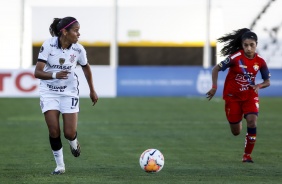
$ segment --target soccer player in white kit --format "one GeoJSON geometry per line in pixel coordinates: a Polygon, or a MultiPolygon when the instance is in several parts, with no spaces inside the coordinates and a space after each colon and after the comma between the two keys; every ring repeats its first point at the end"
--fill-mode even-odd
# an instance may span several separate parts
{"type": "Polygon", "coordinates": [[[53,37],[45,41],[41,47],[34,73],[35,77],[40,79],[39,94],[40,92],[40,104],[49,132],[49,139],[51,147],[56,163],[56,167],[52,174],[57,175],[65,172],[65,165],[63,155],[63,149],[60,134],[60,127],[59,120],[60,114],[62,114],[63,122],[63,128],[64,136],[69,142],[72,154],[77,158],[80,154],[80,146],[77,140],[77,124],[79,108],[79,91],[78,87],[79,83],[78,78],[74,71],[74,70],[79,62],[85,75],[90,91],[90,97],[94,106],[98,100],[98,97],[95,91],[92,76],[91,68],[87,61],[86,52],[83,46],[78,43],[80,25],[76,19],[72,17],[67,17],[63,18],[54,18],[53,22],[50,26],[50,32],[53,37]]]}

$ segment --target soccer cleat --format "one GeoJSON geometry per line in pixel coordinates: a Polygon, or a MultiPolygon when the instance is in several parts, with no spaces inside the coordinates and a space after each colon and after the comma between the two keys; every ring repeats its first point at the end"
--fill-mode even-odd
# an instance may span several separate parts
{"type": "Polygon", "coordinates": [[[72,153],[74,157],[79,157],[80,155],[81,150],[80,152],[80,146],[78,140],[77,142],[77,149],[74,149],[70,144],[71,153],[72,153]]]}
{"type": "Polygon", "coordinates": [[[65,169],[63,168],[58,168],[58,167],[50,174],[55,175],[60,175],[64,173],[65,173],[65,169]]]}
{"type": "Polygon", "coordinates": [[[244,154],[242,160],[242,162],[253,163],[253,161],[250,155],[251,154],[244,154]]]}

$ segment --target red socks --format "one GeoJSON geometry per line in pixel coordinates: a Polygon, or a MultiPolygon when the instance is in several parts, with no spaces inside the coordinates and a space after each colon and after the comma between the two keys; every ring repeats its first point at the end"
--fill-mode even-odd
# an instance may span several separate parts
{"type": "Polygon", "coordinates": [[[247,154],[251,154],[255,144],[256,140],[256,128],[247,128],[247,132],[245,142],[245,149],[244,153],[247,154]]]}

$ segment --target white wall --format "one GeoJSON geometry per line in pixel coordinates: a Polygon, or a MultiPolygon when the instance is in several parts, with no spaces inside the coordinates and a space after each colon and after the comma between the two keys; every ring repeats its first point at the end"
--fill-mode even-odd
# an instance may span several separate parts
{"type": "Polygon", "coordinates": [[[21,0],[7,0],[5,1],[1,0],[0,3],[0,23],[1,21],[0,38],[1,42],[0,47],[0,59],[1,57],[0,65],[0,69],[13,68],[19,68],[21,65],[20,61],[21,61],[20,57],[21,53],[21,33],[22,35],[21,12],[22,8],[21,7],[21,0]]]}
{"type": "MultiPolygon", "coordinates": [[[[128,31],[139,31],[140,36],[133,41],[152,41],[175,42],[203,42],[205,38],[206,22],[206,10],[207,0],[118,0],[118,41],[125,42],[132,41],[132,37],[128,36],[128,31]]],[[[50,36],[48,28],[54,17],[63,17],[71,15],[77,18],[81,24],[81,41],[96,42],[108,42],[111,38],[111,15],[112,8],[109,0],[103,5],[95,5],[95,3],[87,7],[80,3],[81,6],[76,7],[70,6],[59,4],[59,6],[34,6],[32,9],[32,30],[33,34],[32,39],[33,42],[41,42],[50,36]]],[[[220,35],[238,28],[249,27],[259,12],[269,0],[235,0],[211,0],[211,40],[214,41],[220,35]]],[[[68,5],[74,2],[70,0],[68,5]]]]}
{"type": "MultiPolygon", "coordinates": [[[[74,16],[78,19],[81,25],[81,36],[80,41],[94,43],[100,42],[109,43],[113,35],[112,12],[114,0],[25,0],[24,11],[24,17],[21,16],[21,3],[23,0],[0,0],[0,21],[3,26],[0,30],[0,37],[1,41],[0,48],[0,68],[27,68],[31,66],[32,43],[37,42],[41,43],[50,36],[48,29],[54,17],[74,16]],[[22,26],[22,18],[24,21],[24,30],[22,26]],[[23,42],[20,38],[23,33],[23,42]]],[[[178,43],[183,44],[191,42],[204,42],[205,38],[206,22],[206,16],[205,12],[207,0],[118,0],[118,33],[117,31],[118,42],[126,43],[131,41],[144,42],[155,42],[178,43]],[[133,31],[139,33],[133,37],[128,34],[133,31]]],[[[211,0],[211,25],[210,40],[215,41],[219,36],[236,29],[249,26],[269,0],[211,0]]],[[[278,35],[278,44],[272,44],[269,34],[266,30],[272,28],[281,24],[280,18],[282,14],[279,7],[282,7],[282,1],[276,0],[266,13],[261,18],[257,23],[253,30],[259,35],[259,51],[261,55],[266,57],[270,67],[282,67],[280,60],[282,54],[282,50],[279,46],[282,42],[281,30],[278,35]]]]}

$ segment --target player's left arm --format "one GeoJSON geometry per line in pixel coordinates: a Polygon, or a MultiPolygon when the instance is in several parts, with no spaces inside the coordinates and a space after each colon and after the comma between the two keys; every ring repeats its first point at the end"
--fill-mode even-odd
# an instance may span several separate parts
{"type": "Polygon", "coordinates": [[[86,65],[82,66],[82,69],[86,78],[89,88],[90,92],[90,97],[93,103],[94,106],[96,104],[98,100],[98,96],[94,88],[93,80],[92,75],[91,68],[89,64],[87,63],[86,65]]]}
{"type": "Polygon", "coordinates": [[[86,54],[86,51],[82,45],[78,44],[78,47],[80,47],[80,54],[78,59],[78,63],[82,66],[82,69],[86,78],[89,87],[90,93],[90,97],[93,103],[93,107],[97,102],[98,100],[98,96],[95,90],[93,81],[91,68],[88,62],[86,54]]]}
{"type": "Polygon", "coordinates": [[[255,91],[256,92],[258,92],[259,89],[265,88],[270,86],[270,76],[271,76],[267,66],[265,62],[263,61],[262,67],[260,69],[261,76],[263,80],[263,82],[255,85],[251,85],[255,91]]]}

